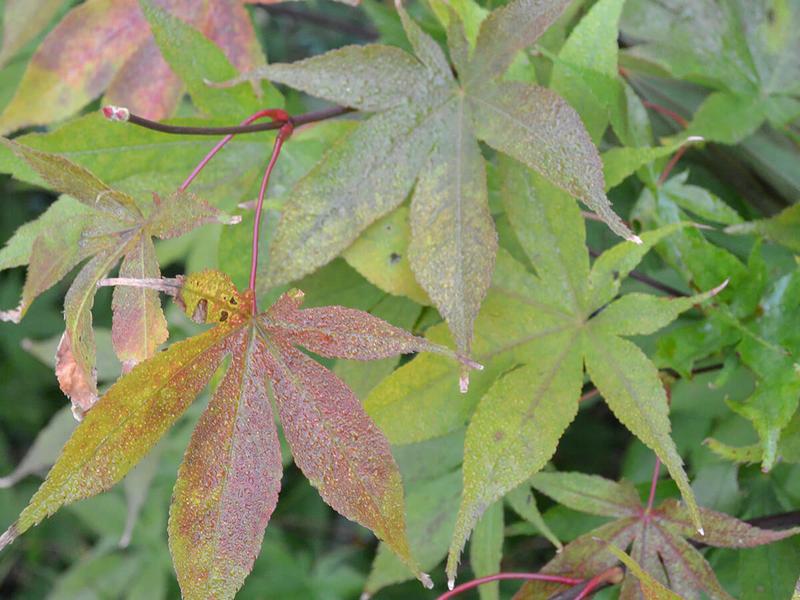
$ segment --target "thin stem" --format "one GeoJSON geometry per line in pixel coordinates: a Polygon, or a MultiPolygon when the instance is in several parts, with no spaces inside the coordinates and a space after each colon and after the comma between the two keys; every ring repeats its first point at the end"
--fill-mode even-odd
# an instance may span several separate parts
{"type": "MultiPolygon", "coordinates": [[[[235,134],[231,133],[220,140],[204,158],[200,162],[189,175],[179,188],[181,192],[185,191],[191,183],[217,153],[233,138],[235,134]]],[[[275,111],[271,109],[267,109],[258,112],[245,119],[241,124],[243,126],[248,125],[257,120],[264,118],[269,118],[274,119],[269,123],[272,125],[280,125],[281,122],[275,120],[275,111]]]]}
{"type": "Polygon", "coordinates": [[[564,591],[551,597],[551,600],[574,600],[585,599],[606,587],[619,584],[624,579],[625,573],[623,568],[619,566],[614,566],[591,578],[582,582],[574,587],[564,591]]]}
{"type": "MultiPolygon", "coordinates": [[[[643,105],[669,118],[684,129],[688,127],[688,121],[683,117],[677,113],[659,104],[643,100],[643,105]]],[[[665,182],[678,162],[686,152],[687,146],[683,144],[675,153],[665,167],[658,180],[658,184],[661,185],[665,182]]]]}
{"type": "Polygon", "coordinates": [[[688,125],[688,122],[685,118],[674,111],[656,103],[646,100],[641,101],[645,107],[653,110],[669,118],[681,127],[685,129],[688,125]]]}
{"type": "Polygon", "coordinates": [[[592,389],[585,393],[579,398],[579,402],[584,402],[594,398],[598,396],[600,391],[596,388],[592,388],[592,389]]]}
{"type": "Polygon", "coordinates": [[[687,297],[690,295],[673,287],[658,281],[644,274],[637,271],[631,271],[629,274],[630,277],[653,288],[675,297],[687,297]]]}
{"type": "Polygon", "coordinates": [[[683,145],[676,151],[667,164],[663,170],[658,180],[658,185],[662,185],[667,179],[675,166],[685,153],[688,147],[687,145],[683,145]]]}
{"type": "Polygon", "coordinates": [[[294,128],[292,121],[288,119],[287,114],[275,140],[271,157],[264,173],[259,191],[254,220],[252,247],[251,269],[249,283],[249,288],[253,293],[252,309],[254,315],[258,313],[256,298],[256,284],[259,249],[261,216],[263,207],[264,200],[270,177],[280,154],[284,141],[290,137],[294,128]]]}
{"type": "Polygon", "coordinates": [[[644,513],[649,515],[652,511],[654,503],[657,485],[660,474],[661,461],[657,456],[654,467],[652,475],[651,484],[647,505],[644,513]]]}
{"type": "Polygon", "coordinates": [[[452,590],[440,595],[436,600],[447,600],[459,595],[464,592],[489,582],[503,580],[533,580],[557,583],[572,586],[580,584],[584,580],[575,578],[535,573],[498,573],[493,575],[480,578],[467,582],[456,587],[452,590]]]}
{"type": "MultiPolygon", "coordinates": [[[[144,128],[169,134],[200,135],[215,136],[231,134],[240,134],[253,133],[280,129],[283,123],[275,122],[223,127],[199,127],[171,125],[150,120],[140,116],[130,113],[124,108],[107,106],[103,108],[104,115],[112,120],[125,121],[144,128]]],[[[303,114],[293,118],[295,127],[334,118],[354,111],[350,108],[337,106],[327,109],[303,114]]]]}

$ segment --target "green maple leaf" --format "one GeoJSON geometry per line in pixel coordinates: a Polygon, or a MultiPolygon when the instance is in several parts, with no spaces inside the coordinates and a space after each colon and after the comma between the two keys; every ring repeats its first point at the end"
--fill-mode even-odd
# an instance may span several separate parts
{"type": "Polygon", "coordinates": [[[800,252],[800,205],[792,205],[770,218],[751,221],[744,223],[735,223],[730,225],[725,229],[725,233],[738,234],[758,234],[774,242],[782,245],[794,252],[800,252]]]}
{"type": "Polygon", "coordinates": [[[297,278],[325,264],[350,245],[367,226],[403,202],[413,189],[409,218],[411,234],[408,256],[414,276],[448,323],[461,350],[468,351],[475,317],[490,283],[497,243],[494,225],[488,207],[485,166],[478,140],[527,164],[593,209],[622,237],[635,237],[612,210],[605,195],[601,160],[577,113],[560,97],[544,87],[500,80],[518,51],[533,44],[568,4],[564,0],[542,2],[517,0],[489,15],[482,23],[471,55],[460,21],[453,17],[449,29],[449,44],[456,77],[442,49],[401,10],[400,15],[415,57],[399,49],[380,45],[350,46],[296,63],[270,65],[228,83],[258,78],[284,83],[318,97],[375,114],[332,147],[320,163],[293,188],[270,247],[271,256],[261,289],[297,278]]]}
{"type": "MultiPolygon", "coordinates": [[[[732,348],[755,377],[755,391],[744,402],[730,403],[731,408],[752,422],[760,438],[759,449],[746,451],[748,457],[760,460],[765,471],[770,470],[780,457],[781,435],[797,410],[800,397],[800,342],[794,324],[800,316],[800,271],[795,269],[768,285],[766,264],[761,257],[760,242],[754,245],[746,264],[728,251],[709,242],[699,230],[687,228],[662,241],[656,248],[665,261],[676,269],[692,287],[701,289],[722,277],[730,277],[730,286],[720,294],[718,306],[709,311],[707,318],[676,329],[660,339],[656,359],[659,366],[673,368],[685,377],[690,377],[694,363],[721,356],[732,348]]],[[[631,215],[649,228],[685,220],[687,216],[683,209],[716,222],[730,222],[738,216],[721,201],[700,188],[685,184],[685,176],[677,175],[655,190],[644,189],[631,215]]],[[[776,231],[775,236],[783,240],[791,237],[793,212],[791,208],[772,220],[736,223],[727,227],[744,233],[776,231]]]]}
{"type": "MultiPolygon", "coordinates": [[[[39,151],[0,137],[0,142],[28,164],[51,187],[65,194],[36,220],[22,226],[0,251],[0,270],[27,264],[27,275],[20,304],[15,310],[0,311],[0,320],[20,321],[35,298],[58,282],[77,266],[84,263],[66,294],[64,310],[66,331],[59,348],[56,369],[62,389],[70,396],[78,414],[88,409],[97,398],[95,366],[96,356],[91,310],[98,283],[121,261],[120,276],[142,278],[161,277],[152,238],[166,239],[180,236],[205,223],[216,222],[236,223],[190,193],[176,193],[162,199],[155,197],[152,203],[138,203],[132,196],[109,187],[87,170],[63,157],[39,151]]],[[[127,368],[153,355],[157,347],[167,339],[167,326],[156,291],[142,288],[116,288],[112,302],[112,338],[116,354],[127,368]]]]}
{"type": "MultiPolygon", "coordinates": [[[[577,412],[585,365],[587,372],[618,419],[662,459],[684,495],[697,528],[701,519],[681,461],[670,435],[667,399],[656,368],[640,349],[622,336],[652,333],[674,320],[678,315],[709,296],[671,299],[642,294],[629,294],[614,301],[622,281],[652,245],[678,229],[678,225],[642,234],[641,246],[627,241],[605,252],[590,269],[580,212],[572,199],[517,162],[503,158],[500,167],[505,187],[501,195],[511,224],[537,275],[503,253],[499,255],[492,288],[477,319],[474,352],[486,369],[474,376],[470,393],[456,399],[443,385],[454,374],[451,367],[433,357],[421,357],[402,367],[372,391],[364,406],[395,444],[410,443],[444,434],[468,422],[464,459],[464,491],[448,563],[448,575],[453,578],[460,550],[484,510],[544,466],[555,450],[559,439],[577,412]]],[[[442,341],[442,330],[434,328],[429,339],[442,341]]]]}
{"type": "Polygon", "coordinates": [[[798,30],[800,7],[797,3],[771,0],[731,0],[724,2],[709,0],[631,0],[626,3],[621,26],[623,33],[637,43],[628,53],[659,65],[675,77],[709,86],[714,90],[699,108],[687,133],[726,143],[736,143],[751,134],[766,120],[776,127],[782,127],[800,116],[800,36],[798,30]]]}
{"type": "Polygon", "coordinates": [[[180,280],[177,301],[196,320],[216,324],[212,329],[174,345],[140,364],[116,382],[86,415],[33,499],[0,540],[0,549],[67,503],[95,495],[120,481],[151,449],[192,403],[227,357],[230,363],[190,441],[174,490],[169,523],[170,547],[184,598],[232,598],[247,576],[259,551],[263,534],[277,500],[282,475],[280,447],[268,393],[272,396],[296,464],[333,509],[373,530],[427,585],[428,581],[411,555],[406,537],[402,480],[387,441],[344,382],[295,347],[299,345],[323,357],[365,360],[386,358],[401,353],[428,351],[454,356],[451,351],[410,334],[362,311],[336,306],[301,309],[303,292],[289,291],[264,313],[252,315],[253,292],[239,293],[227,275],[217,271],[205,271],[180,280]]]}
{"type": "MultiPolygon", "coordinates": [[[[595,476],[578,473],[541,473],[533,476],[531,482],[535,488],[562,504],[579,511],[615,519],[579,537],[568,545],[552,560],[543,567],[542,573],[583,578],[591,577],[615,565],[618,560],[633,561],[635,578],[625,577],[620,594],[625,598],[699,598],[701,591],[714,600],[732,600],[730,596],[718,581],[711,566],[696,547],[686,540],[714,547],[749,548],[771,543],[800,533],[800,527],[777,531],[764,530],[722,513],[703,508],[699,509],[705,528],[703,536],[696,531],[688,507],[670,498],[648,511],[633,486],[627,482],[615,482],[595,476]],[[630,548],[630,558],[626,560],[619,552],[630,548]],[[668,593],[666,586],[675,593],[668,593]]],[[[515,600],[545,599],[565,588],[557,584],[527,581],[515,596],[515,600]]]]}

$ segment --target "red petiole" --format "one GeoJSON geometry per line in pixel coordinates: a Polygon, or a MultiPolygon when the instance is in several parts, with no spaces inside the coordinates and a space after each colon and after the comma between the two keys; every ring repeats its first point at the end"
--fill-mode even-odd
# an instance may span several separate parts
{"type": "Polygon", "coordinates": [[[281,151],[284,141],[290,137],[294,129],[294,126],[288,114],[283,111],[275,111],[282,113],[284,123],[279,130],[274,143],[272,154],[263,176],[258,196],[254,221],[252,248],[251,269],[249,283],[249,288],[253,293],[253,315],[257,314],[256,293],[256,282],[259,250],[260,230],[260,224],[264,198],[270,177],[281,151]]]}
{"type": "Polygon", "coordinates": [[[464,583],[445,593],[439,596],[436,600],[448,600],[457,596],[464,592],[489,582],[503,580],[534,580],[557,583],[565,585],[576,586],[584,581],[581,579],[536,573],[499,573],[492,575],[480,578],[464,583]]]}
{"type": "MultiPolygon", "coordinates": [[[[250,278],[248,287],[253,293],[252,313],[256,315],[258,311],[255,291],[256,285],[259,249],[260,223],[264,200],[270,177],[277,161],[284,143],[293,134],[295,122],[287,112],[281,109],[265,109],[248,117],[236,128],[222,128],[222,131],[231,131],[218,142],[198,164],[179,187],[179,191],[185,191],[216,154],[239,132],[245,133],[252,131],[247,129],[253,122],[265,118],[271,119],[272,123],[267,129],[278,129],[271,156],[262,179],[257,200],[253,231],[250,278]]],[[[162,131],[166,133],[209,134],[213,130],[206,128],[194,128],[163,126],[132,114],[124,107],[106,106],[101,109],[105,117],[114,121],[130,122],[148,128],[162,131]]],[[[327,119],[349,111],[337,108],[317,113],[310,113],[304,117],[304,122],[327,119]]]]}

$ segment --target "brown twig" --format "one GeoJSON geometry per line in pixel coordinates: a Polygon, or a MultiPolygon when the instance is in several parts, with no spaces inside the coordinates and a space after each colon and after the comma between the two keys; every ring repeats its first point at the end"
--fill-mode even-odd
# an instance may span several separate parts
{"type": "MultiPolygon", "coordinates": [[[[135,114],[129,113],[125,108],[106,106],[102,110],[108,119],[127,122],[144,128],[169,134],[202,135],[212,136],[254,133],[280,129],[282,123],[277,121],[244,125],[221,127],[200,127],[172,125],[150,120],[135,114]]],[[[306,113],[293,117],[292,121],[296,127],[337,117],[355,111],[351,108],[338,106],[322,110],[306,113]]]]}

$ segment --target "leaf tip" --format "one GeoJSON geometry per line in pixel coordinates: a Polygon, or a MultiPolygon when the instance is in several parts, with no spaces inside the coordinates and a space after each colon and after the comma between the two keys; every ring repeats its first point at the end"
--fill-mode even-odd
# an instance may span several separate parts
{"type": "Polygon", "coordinates": [[[434,585],[433,581],[429,574],[423,572],[418,575],[419,580],[426,589],[433,589],[434,585]]]}
{"type": "Polygon", "coordinates": [[[102,107],[101,111],[105,118],[111,121],[122,122],[127,122],[130,118],[130,111],[126,107],[122,107],[111,105],[107,105],[102,107]]]}
{"type": "Polygon", "coordinates": [[[726,288],[730,281],[730,278],[726,278],[721,284],[709,291],[709,297],[713,297],[720,293],[720,292],[726,288]]]}
{"type": "Polygon", "coordinates": [[[483,370],[484,366],[476,361],[473,360],[468,357],[459,354],[457,357],[459,361],[465,366],[475,370],[483,370]]]}
{"type": "Polygon", "coordinates": [[[18,537],[19,533],[18,528],[16,523],[13,523],[0,537],[0,551],[10,544],[18,537]]]}

